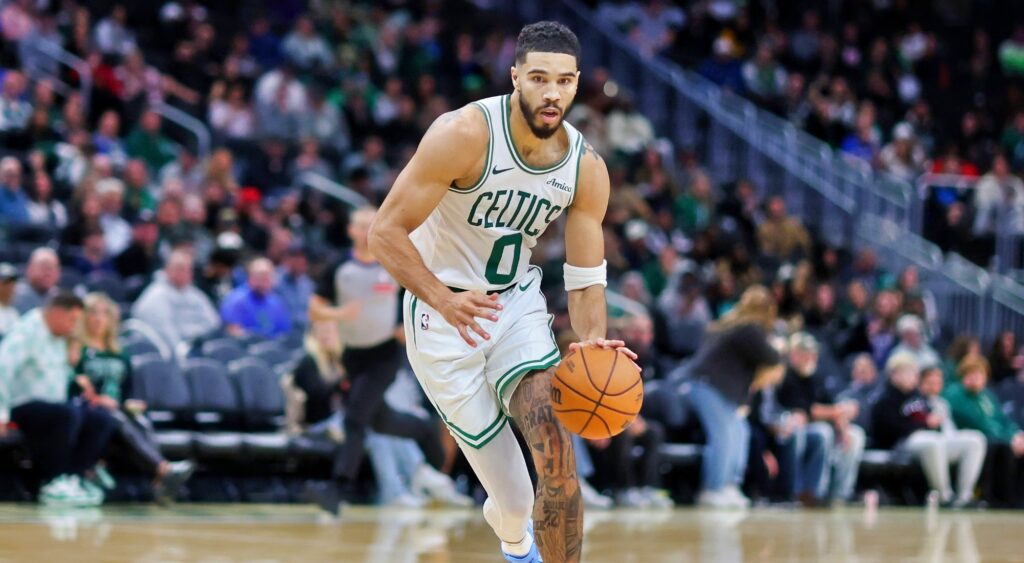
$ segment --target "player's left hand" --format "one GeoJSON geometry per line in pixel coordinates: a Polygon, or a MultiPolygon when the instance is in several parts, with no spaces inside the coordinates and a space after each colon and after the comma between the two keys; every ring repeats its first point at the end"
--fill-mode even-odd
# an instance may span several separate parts
{"type": "Polygon", "coordinates": [[[635,362],[638,358],[637,354],[625,346],[625,342],[621,340],[612,340],[601,338],[597,338],[576,343],[572,343],[568,346],[570,351],[575,351],[581,348],[591,346],[607,349],[617,349],[622,351],[628,357],[635,362]]]}

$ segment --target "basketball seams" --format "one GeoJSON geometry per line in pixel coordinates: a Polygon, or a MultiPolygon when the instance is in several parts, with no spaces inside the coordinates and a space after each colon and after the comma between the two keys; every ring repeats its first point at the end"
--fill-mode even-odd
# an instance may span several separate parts
{"type": "Polygon", "coordinates": [[[560,383],[563,388],[570,390],[584,399],[591,402],[598,402],[598,401],[588,396],[582,392],[577,389],[573,387],[567,382],[556,374],[554,377],[556,381],[560,383]]]}
{"type": "MultiPolygon", "coordinates": [[[[618,351],[613,350],[614,358],[604,385],[600,390],[601,394],[595,404],[594,408],[585,424],[582,427],[578,433],[582,434],[595,417],[598,408],[602,407],[601,403],[606,393],[605,393],[612,379],[619,356],[618,351]]],[[[591,383],[593,386],[593,380],[590,375],[589,368],[586,361],[585,349],[580,349],[582,359],[583,357],[584,368],[591,383]]],[[[600,417],[598,417],[607,429],[608,427],[607,423],[600,417]]],[[[595,389],[598,387],[595,385],[595,389]]]]}
{"type": "Polygon", "coordinates": [[[637,381],[632,384],[627,388],[619,392],[615,393],[606,393],[606,396],[613,397],[621,396],[631,391],[638,385],[642,383],[642,379],[638,379],[637,381]]]}

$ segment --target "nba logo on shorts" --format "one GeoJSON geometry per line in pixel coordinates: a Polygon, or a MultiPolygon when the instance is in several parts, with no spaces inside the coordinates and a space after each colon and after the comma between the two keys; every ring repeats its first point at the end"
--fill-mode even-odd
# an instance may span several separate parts
{"type": "Polygon", "coordinates": [[[422,330],[429,330],[429,324],[430,318],[428,313],[422,313],[420,319],[420,326],[422,330]]]}

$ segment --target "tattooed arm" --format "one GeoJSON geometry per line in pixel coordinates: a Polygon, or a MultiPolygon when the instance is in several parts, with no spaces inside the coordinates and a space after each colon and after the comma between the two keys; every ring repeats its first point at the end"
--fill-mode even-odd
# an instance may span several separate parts
{"type": "Polygon", "coordinates": [[[544,561],[574,563],[580,561],[582,546],[583,506],[576,470],[575,456],[570,435],[556,419],[550,404],[552,370],[531,373],[520,382],[511,400],[511,414],[529,446],[538,478],[536,500],[534,506],[534,522],[535,538],[544,561]]]}

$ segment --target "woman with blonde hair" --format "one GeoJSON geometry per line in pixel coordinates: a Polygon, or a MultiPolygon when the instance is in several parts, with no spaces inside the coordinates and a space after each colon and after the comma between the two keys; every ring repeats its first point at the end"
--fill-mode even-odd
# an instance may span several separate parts
{"type": "MultiPolygon", "coordinates": [[[[161,454],[150,424],[142,414],[146,408],[145,402],[129,398],[131,394],[131,363],[120,347],[118,336],[120,313],[118,306],[104,293],[91,293],[84,298],[85,308],[72,345],[72,355],[77,358],[72,393],[96,408],[108,409],[118,423],[113,442],[120,445],[134,464],[146,473],[154,477],[154,497],[161,502],[174,499],[178,491],[195,469],[191,461],[169,462],[161,454]]],[[[106,488],[113,488],[113,481],[101,467],[97,475],[106,488]]]]}
{"type": "Polygon", "coordinates": [[[784,365],[770,338],[776,319],[776,304],[769,290],[756,284],[744,291],[735,307],[709,328],[708,334],[691,362],[690,372],[693,380],[690,395],[691,402],[702,424],[706,437],[702,469],[702,489],[697,501],[702,505],[723,508],[740,508],[748,506],[750,501],[740,490],[746,467],[750,438],[750,429],[747,419],[749,399],[754,391],[778,383],[784,373],[784,365]]]}

